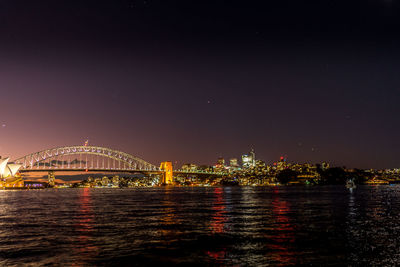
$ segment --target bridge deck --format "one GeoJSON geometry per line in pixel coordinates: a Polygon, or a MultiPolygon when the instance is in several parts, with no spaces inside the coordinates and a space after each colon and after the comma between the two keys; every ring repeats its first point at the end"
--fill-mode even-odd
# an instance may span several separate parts
{"type": "MultiPolygon", "coordinates": [[[[49,171],[56,172],[109,172],[132,173],[136,173],[157,174],[163,174],[164,172],[165,171],[157,170],[151,170],[129,169],[95,169],[75,168],[57,168],[53,169],[22,169],[18,171],[22,173],[37,172],[51,172],[49,171]]],[[[209,175],[222,176],[226,175],[225,173],[203,172],[187,172],[179,170],[173,171],[174,174],[201,175],[209,175]]]]}

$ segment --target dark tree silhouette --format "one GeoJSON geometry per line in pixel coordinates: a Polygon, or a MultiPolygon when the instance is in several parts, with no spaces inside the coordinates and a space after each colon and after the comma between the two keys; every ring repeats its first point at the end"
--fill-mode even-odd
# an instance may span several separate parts
{"type": "Polygon", "coordinates": [[[296,173],[298,172],[288,169],[286,169],[279,172],[276,177],[277,181],[281,184],[286,184],[290,181],[296,180],[298,174],[296,173]]]}
{"type": "Polygon", "coordinates": [[[322,183],[327,184],[333,184],[331,185],[340,184],[345,184],[348,178],[350,178],[348,174],[343,168],[338,167],[334,167],[326,170],[322,173],[322,178],[321,176],[322,183]]]}

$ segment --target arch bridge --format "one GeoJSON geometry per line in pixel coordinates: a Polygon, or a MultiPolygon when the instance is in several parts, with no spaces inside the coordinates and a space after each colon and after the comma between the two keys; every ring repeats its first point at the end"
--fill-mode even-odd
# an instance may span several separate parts
{"type": "Polygon", "coordinates": [[[20,172],[24,173],[35,172],[73,171],[80,172],[86,171],[103,172],[114,172],[137,173],[163,175],[163,184],[173,184],[173,175],[221,176],[227,175],[225,173],[198,171],[173,170],[171,162],[167,169],[165,161],[158,167],[138,157],[120,151],[102,147],[94,146],[85,146],[67,146],[48,149],[36,152],[14,160],[14,163],[21,165],[20,172]]]}
{"type": "Polygon", "coordinates": [[[143,172],[160,172],[160,168],[135,156],[119,151],[97,146],[67,146],[48,149],[33,153],[17,159],[14,162],[22,165],[20,171],[24,172],[35,171],[48,171],[63,170],[70,171],[76,170],[99,171],[101,170],[106,171],[118,170],[119,171],[128,171],[132,172],[136,171],[143,172]]]}

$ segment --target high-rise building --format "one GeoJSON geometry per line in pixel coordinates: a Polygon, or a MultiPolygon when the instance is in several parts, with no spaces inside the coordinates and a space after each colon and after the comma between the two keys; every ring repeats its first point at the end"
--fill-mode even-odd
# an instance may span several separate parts
{"type": "Polygon", "coordinates": [[[181,166],[182,171],[191,172],[197,171],[198,170],[198,166],[194,164],[188,163],[183,165],[182,164],[182,168],[181,166]]]}
{"type": "Polygon", "coordinates": [[[283,170],[287,168],[288,168],[287,160],[286,157],[282,156],[278,159],[280,160],[275,164],[273,165],[276,165],[276,169],[279,171],[283,170]]]}
{"type": "Polygon", "coordinates": [[[256,161],[255,152],[253,148],[250,153],[252,161],[251,163],[253,167],[256,165],[256,161]]]}
{"type": "Polygon", "coordinates": [[[239,167],[238,160],[237,158],[231,158],[230,161],[230,167],[236,168],[239,167]]]}
{"type": "Polygon", "coordinates": [[[250,168],[251,164],[251,156],[250,156],[246,154],[245,154],[243,155],[242,156],[242,164],[243,168],[250,168]]]}
{"type": "Polygon", "coordinates": [[[248,168],[255,167],[256,163],[255,154],[254,150],[252,149],[248,156],[247,154],[243,155],[242,156],[242,164],[243,168],[248,168]]]}
{"type": "Polygon", "coordinates": [[[214,165],[214,171],[219,172],[221,172],[225,170],[225,162],[224,158],[218,158],[217,163],[218,164],[214,165]]]}
{"type": "Polygon", "coordinates": [[[234,172],[240,169],[240,167],[238,163],[238,159],[236,158],[231,158],[229,161],[229,166],[228,168],[229,172],[234,172]]]}

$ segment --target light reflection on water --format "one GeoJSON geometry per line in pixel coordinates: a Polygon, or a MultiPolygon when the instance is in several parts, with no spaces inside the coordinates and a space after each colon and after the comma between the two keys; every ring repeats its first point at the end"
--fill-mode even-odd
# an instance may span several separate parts
{"type": "MultiPolygon", "coordinates": [[[[212,209],[213,211],[211,222],[210,229],[213,234],[223,234],[225,231],[225,223],[229,217],[226,215],[226,209],[224,197],[224,191],[223,193],[224,188],[218,187],[214,187],[214,197],[212,209]]],[[[226,248],[221,248],[216,250],[206,251],[207,255],[218,262],[223,261],[226,257],[226,248]]]]}
{"type": "Polygon", "coordinates": [[[77,239],[73,247],[75,256],[78,261],[74,263],[78,266],[91,259],[96,257],[98,249],[92,241],[93,228],[95,223],[94,220],[94,216],[91,198],[91,192],[89,188],[84,188],[81,192],[78,197],[78,201],[79,209],[76,214],[76,218],[77,222],[75,225],[75,229],[77,233],[77,239]]]}
{"type": "Polygon", "coordinates": [[[267,248],[272,251],[275,251],[275,253],[270,253],[269,257],[270,257],[272,262],[277,265],[287,265],[294,264],[296,255],[291,249],[291,243],[293,243],[295,238],[294,232],[295,232],[294,226],[291,224],[289,216],[290,212],[289,205],[287,201],[280,199],[279,192],[279,188],[274,188],[273,193],[272,208],[274,224],[273,235],[270,236],[271,241],[266,244],[267,248]]]}
{"type": "Polygon", "coordinates": [[[103,264],[108,265],[194,264],[209,265],[322,265],[395,265],[400,262],[400,186],[360,186],[352,192],[341,186],[320,187],[221,187],[199,188],[194,187],[180,188],[88,189],[41,190],[35,191],[0,191],[0,265],[36,264],[41,265],[73,265],[78,266],[103,264]]]}

